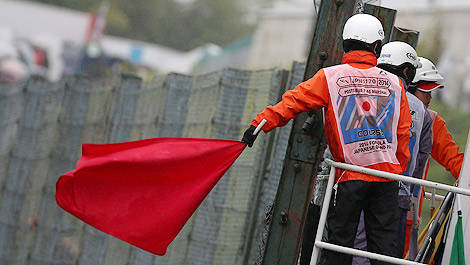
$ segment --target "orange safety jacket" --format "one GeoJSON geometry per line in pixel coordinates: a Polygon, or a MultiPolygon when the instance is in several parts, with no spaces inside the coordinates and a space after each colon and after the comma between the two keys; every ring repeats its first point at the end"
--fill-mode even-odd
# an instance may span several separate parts
{"type": "MultiPolygon", "coordinates": [[[[452,174],[455,179],[458,179],[463,161],[464,157],[464,153],[459,152],[459,147],[452,138],[452,136],[448,130],[446,126],[445,120],[441,117],[433,110],[428,110],[431,115],[433,122],[432,129],[433,141],[432,146],[431,157],[435,160],[441,165],[448,171],[452,174]]],[[[421,216],[422,200],[423,195],[424,197],[424,186],[420,195],[419,206],[419,216],[421,216]]],[[[428,162],[426,164],[426,169],[423,176],[423,179],[427,179],[427,176],[430,164],[428,158],[428,162]]]]}
{"type": "MultiPolygon", "coordinates": [[[[325,119],[325,127],[326,139],[334,159],[339,162],[344,162],[345,158],[332,105],[331,99],[326,76],[324,70],[320,69],[311,79],[301,83],[294,89],[286,92],[282,97],[282,101],[274,106],[269,106],[262,112],[258,114],[251,124],[256,126],[264,119],[268,120],[262,128],[264,132],[268,132],[277,127],[284,126],[290,119],[295,118],[302,112],[309,111],[313,109],[317,109],[326,108],[325,119]]],[[[408,162],[410,158],[410,154],[408,145],[410,137],[409,129],[412,121],[407,99],[401,80],[400,79],[399,84],[401,88],[400,105],[400,110],[396,134],[397,146],[395,155],[399,163],[397,164],[387,162],[368,165],[368,168],[394,173],[401,174],[405,171],[408,162]]],[[[366,51],[353,51],[344,55],[342,62],[358,69],[368,69],[373,67],[377,64],[377,60],[373,53],[366,51]]],[[[336,178],[342,175],[340,182],[351,180],[360,180],[378,182],[384,182],[392,180],[379,177],[351,171],[347,171],[337,170],[336,178]]]]}
{"type": "MultiPolygon", "coordinates": [[[[452,174],[455,179],[458,179],[463,161],[464,157],[464,153],[459,152],[459,147],[452,138],[452,136],[448,130],[446,126],[446,122],[435,111],[429,110],[432,117],[434,117],[433,130],[433,145],[431,154],[432,158],[445,168],[452,174]]],[[[427,175],[427,169],[426,174],[425,179],[427,175]]]]}
{"type": "MultiPolygon", "coordinates": [[[[446,126],[446,121],[434,111],[428,109],[429,112],[433,121],[432,128],[432,146],[431,157],[450,172],[456,180],[458,179],[465,154],[459,151],[459,146],[456,144],[446,126]]],[[[407,228],[405,242],[405,255],[408,250],[410,230],[412,226],[412,221],[408,220],[407,223],[407,228]]],[[[424,193],[424,187],[418,195],[418,216],[421,216],[424,193]]],[[[429,159],[428,159],[425,170],[423,173],[423,179],[427,179],[427,176],[429,168],[429,159]]]]}
{"type": "MultiPolygon", "coordinates": [[[[459,152],[459,147],[452,138],[452,136],[448,130],[446,126],[445,120],[441,117],[434,111],[428,109],[429,112],[433,121],[432,130],[432,140],[433,138],[432,146],[431,157],[435,160],[441,165],[448,171],[452,174],[455,179],[458,179],[463,161],[464,157],[464,153],[459,152]]],[[[423,195],[424,197],[424,186],[421,193],[419,196],[420,197],[419,204],[419,216],[421,216],[422,200],[423,195]]],[[[423,174],[423,179],[427,179],[427,176],[430,164],[428,159],[426,165],[426,169],[423,174]]]]}

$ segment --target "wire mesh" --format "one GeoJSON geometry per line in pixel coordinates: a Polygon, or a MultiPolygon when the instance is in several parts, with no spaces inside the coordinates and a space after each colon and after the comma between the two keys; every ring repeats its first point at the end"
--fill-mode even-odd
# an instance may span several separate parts
{"type": "MultiPolygon", "coordinates": [[[[217,246],[224,243],[218,241],[218,235],[222,222],[225,200],[228,191],[233,169],[233,166],[222,178],[215,187],[209,194],[199,208],[194,218],[189,247],[188,254],[187,264],[212,264],[217,246]]],[[[242,115],[249,83],[251,72],[231,69],[228,69],[223,72],[220,83],[220,93],[217,110],[214,119],[211,138],[216,138],[229,139],[233,140],[239,138],[241,116],[242,115]]]]}
{"type": "MultiPolygon", "coordinates": [[[[188,137],[209,138],[211,135],[214,118],[216,114],[218,101],[220,93],[220,79],[223,72],[221,71],[194,77],[188,101],[187,112],[183,130],[183,136],[188,137]]],[[[186,264],[185,261],[188,255],[188,247],[190,243],[190,237],[193,226],[195,213],[188,221],[169,247],[165,256],[159,257],[155,257],[156,264],[186,264]]]]}
{"type": "MultiPolygon", "coordinates": [[[[282,172],[286,152],[292,126],[292,122],[290,122],[285,126],[277,129],[274,141],[273,149],[270,158],[266,158],[270,161],[267,172],[263,177],[263,185],[260,197],[259,207],[256,212],[256,227],[254,240],[256,248],[251,250],[252,252],[250,256],[250,264],[258,264],[261,262],[270,225],[270,213],[276,194],[282,172]]],[[[290,90],[303,81],[303,77],[305,69],[305,63],[294,62],[285,88],[280,87],[282,95],[285,90],[290,90]]],[[[278,101],[278,96],[280,95],[273,95],[273,100],[278,101]]]]}
{"type": "Polygon", "coordinates": [[[192,77],[173,73],[168,75],[165,86],[166,87],[163,111],[158,123],[158,137],[178,137],[182,136],[186,113],[187,113],[187,106],[192,84],[192,77]]]}
{"type": "MultiPolygon", "coordinates": [[[[195,137],[239,140],[251,121],[266,105],[275,103],[282,86],[279,71],[275,69],[256,71],[228,69],[195,77],[176,74],[161,76],[144,83],[139,78],[125,77],[109,79],[94,79],[81,76],[72,77],[53,84],[35,79],[13,85],[0,84],[0,264],[114,264],[242,264],[248,254],[252,262],[255,251],[246,246],[257,246],[263,226],[264,209],[272,202],[279,181],[275,172],[282,170],[283,155],[290,130],[288,127],[277,132],[270,157],[266,160],[268,137],[260,135],[254,148],[244,152],[204,201],[170,246],[165,256],[156,256],[107,235],[91,227],[60,209],[55,203],[55,184],[60,175],[73,169],[81,153],[81,142],[101,143],[126,141],[154,137],[195,137]],[[269,167],[268,175],[262,175],[260,170],[269,167]],[[255,231],[255,237],[248,236],[251,230],[255,231]]],[[[295,69],[291,82],[297,78],[295,69]]]]}
{"type": "Polygon", "coordinates": [[[126,141],[130,140],[132,128],[134,124],[134,120],[137,108],[137,103],[141,93],[141,79],[135,77],[127,76],[122,78],[114,91],[114,95],[109,116],[109,120],[108,137],[107,142],[113,143],[114,142],[126,141]]]}

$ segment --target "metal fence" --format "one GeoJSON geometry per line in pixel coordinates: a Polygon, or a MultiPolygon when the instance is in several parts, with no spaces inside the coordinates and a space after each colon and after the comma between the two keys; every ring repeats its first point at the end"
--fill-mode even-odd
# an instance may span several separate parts
{"type": "Polygon", "coordinates": [[[91,79],[84,77],[74,77],[55,83],[32,79],[16,84],[0,84],[0,264],[77,264],[81,265],[108,264],[179,264],[254,264],[263,250],[266,231],[265,215],[274,199],[282,167],[291,125],[260,136],[254,147],[245,151],[207,197],[170,246],[166,255],[161,257],[150,254],[92,228],[59,208],[55,201],[55,184],[60,175],[74,168],[83,142],[102,143],[117,142],[164,136],[239,139],[255,115],[267,105],[278,102],[280,93],[301,81],[305,66],[295,62],[291,71],[277,70],[246,71],[230,69],[199,76],[189,76],[174,74],[158,77],[146,83],[132,76],[106,79],[91,79]]]}

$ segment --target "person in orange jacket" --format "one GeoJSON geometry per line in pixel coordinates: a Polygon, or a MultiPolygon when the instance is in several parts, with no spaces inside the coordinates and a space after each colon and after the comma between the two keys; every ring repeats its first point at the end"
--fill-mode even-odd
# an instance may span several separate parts
{"type": "MultiPolygon", "coordinates": [[[[261,129],[267,133],[276,127],[282,126],[302,112],[317,109],[325,108],[325,131],[328,145],[335,160],[342,162],[398,174],[405,172],[410,156],[408,144],[410,138],[411,114],[403,85],[397,76],[375,67],[383,39],[383,30],[380,21],[371,15],[357,14],[348,19],[343,30],[343,45],[345,52],[342,60],[342,64],[321,69],[311,78],[284,94],[281,102],[273,106],[269,106],[259,113],[245,132],[242,140],[251,147],[257,136],[252,133],[264,118],[267,122],[261,129]]],[[[338,170],[335,179],[335,189],[327,219],[328,241],[334,244],[349,247],[353,246],[361,211],[364,210],[368,247],[368,251],[396,257],[396,233],[398,225],[398,185],[396,181],[352,171],[338,170]]],[[[353,256],[324,250],[321,263],[338,265],[351,263],[353,256]]],[[[372,259],[371,264],[386,264],[372,259]]]]}
{"type": "MultiPolygon", "coordinates": [[[[446,126],[445,120],[436,113],[435,111],[428,109],[433,119],[433,144],[431,156],[457,179],[458,179],[463,161],[464,155],[463,153],[459,152],[459,147],[452,138],[452,136],[446,126]]],[[[415,96],[418,97],[428,108],[432,97],[432,91],[443,87],[439,82],[443,80],[443,77],[438,73],[436,68],[432,62],[425,58],[420,57],[420,62],[422,62],[422,67],[417,69],[417,73],[414,82],[414,87],[416,87],[415,96]],[[431,74],[435,74],[437,76],[432,76],[431,74]]]]}
{"type": "MultiPolygon", "coordinates": [[[[452,174],[455,179],[458,179],[464,156],[463,152],[459,152],[459,147],[452,138],[452,136],[446,126],[444,119],[438,115],[435,111],[428,109],[432,119],[432,146],[431,157],[444,167],[452,174]]],[[[440,83],[443,79],[434,64],[429,60],[423,57],[419,57],[422,66],[418,68],[413,83],[408,90],[424,103],[427,109],[432,98],[432,92],[439,88],[444,88],[440,83]]],[[[419,186],[413,186],[412,190],[414,203],[418,206],[418,215],[421,216],[422,203],[422,199],[424,195],[424,190],[419,186]]],[[[408,251],[409,235],[412,224],[412,215],[410,212],[407,223],[407,230],[405,244],[405,253],[408,251]]],[[[426,163],[426,169],[424,170],[422,178],[426,180],[429,167],[429,158],[426,163]]]]}

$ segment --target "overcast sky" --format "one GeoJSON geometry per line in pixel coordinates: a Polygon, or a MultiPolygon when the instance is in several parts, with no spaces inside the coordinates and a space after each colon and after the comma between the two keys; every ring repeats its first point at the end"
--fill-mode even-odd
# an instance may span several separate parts
{"type": "Polygon", "coordinates": [[[470,1],[466,0],[412,0],[414,1],[406,0],[373,0],[369,1],[364,1],[373,4],[380,5],[386,7],[396,9],[421,9],[419,8],[425,9],[430,7],[434,5],[437,8],[452,8],[465,6],[466,7],[470,7],[470,1]]]}

